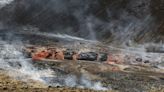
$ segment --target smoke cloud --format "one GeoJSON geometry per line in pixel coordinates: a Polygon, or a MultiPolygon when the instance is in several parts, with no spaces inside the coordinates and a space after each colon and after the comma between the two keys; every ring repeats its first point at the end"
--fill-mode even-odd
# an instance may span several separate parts
{"type": "MultiPolygon", "coordinates": [[[[157,29],[156,22],[156,18],[152,15],[151,8],[151,0],[120,0],[110,1],[101,0],[103,1],[97,0],[89,0],[91,1],[85,0],[51,0],[47,1],[43,0],[34,0],[36,1],[31,0],[25,1],[27,0],[18,0],[20,1],[15,0],[16,5],[15,8],[6,10],[7,11],[11,12],[11,15],[7,17],[7,16],[3,16],[2,20],[5,21],[9,21],[10,24],[19,24],[19,28],[21,25],[26,26],[28,25],[36,27],[40,30],[38,31],[50,32],[58,34],[63,34],[80,37],[83,38],[90,40],[94,40],[103,41],[107,43],[118,44],[122,44],[126,43],[130,40],[137,43],[148,42],[157,41],[155,40],[159,37],[154,37],[152,41],[151,36],[157,29]],[[6,20],[4,20],[5,18],[6,17],[6,20]],[[103,3],[105,2],[106,4],[103,3]],[[17,16],[14,15],[16,14],[17,16]]],[[[4,12],[1,13],[5,14],[4,12]]]]}
{"type": "Polygon", "coordinates": [[[7,71],[9,76],[10,76],[22,81],[28,82],[28,80],[32,80],[36,81],[41,82],[46,85],[48,86],[52,86],[54,87],[59,86],[66,87],[64,86],[70,87],[85,88],[97,90],[108,90],[108,88],[102,86],[101,83],[102,82],[96,82],[92,81],[84,76],[81,76],[81,78],[76,77],[76,75],[70,75],[72,74],[64,75],[57,75],[56,72],[50,69],[40,69],[35,66],[35,67],[31,64],[32,60],[27,58],[26,59],[24,55],[22,52],[23,45],[20,41],[20,39],[16,41],[14,41],[14,43],[9,43],[10,41],[9,42],[3,41],[1,39],[0,44],[0,69],[7,71]],[[15,42],[17,44],[14,44],[15,42]]]}
{"type": "Polygon", "coordinates": [[[5,5],[9,4],[14,0],[0,0],[0,8],[4,7],[5,5]]]}
{"type": "MultiPolygon", "coordinates": [[[[83,41],[89,42],[98,41],[114,45],[115,46],[122,46],[126,49],[118,49],[128,55],[134,54],[145,59],[152,60],[152,62],[158,61],[163,62],[161,54],[149,54],[145,51],[144,42],[155,42],[161,40],[156,38],[154,34],[157,29],[156,20],[155,16],[153,16],[150,6],[151,4],[151,0],[0,0],[0,31],[6,29],[12,29],[14,30],[9,30],[9,34],[4,38],[8,40],[6,41],[2,40],[0,43],[0,68],[5,70],[14,71],[22,74],[22,76],[27,75],[29,79],[32,79],[37,81],[41,81],[47,84],[66,86],[75,87],[81,87],[95,89],[108,90],[102,86],[100,82],[93,82],[83,76],[79,79],[74,75],[66,75],[60,78],[54,75],[56,73],[50,69],[39,70],[30,63],[31,61],[23,56],[21,49],[23,46],[23,42],[19,41],[21,38],[14,37],[12,33],[13,31],[18,32],[17,29],[23,29],[23,27],[31,26],[33,28],[35,27],[34,31],[37,30],[37,32],[30,32],[33,34],[50,37],[56,37],[64,39],[83,41]],[[142,47],[133,47],[136,43],[143,43],[142,47]],[[60,79],[57,82],[56,79],[60,79]],[[132,46],[132,48],[129,47],[132,46]]],[[[30,29],[27,29],[25,34],[29,34],[30,29]]],[[[14,74],[11,76],[15,76],[14,74]]]]}

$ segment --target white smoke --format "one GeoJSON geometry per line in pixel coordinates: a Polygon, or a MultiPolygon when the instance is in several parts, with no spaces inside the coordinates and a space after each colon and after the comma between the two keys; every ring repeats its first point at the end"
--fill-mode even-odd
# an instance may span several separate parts
{"type": "Polygon", "coordinates": [[[84,76],[82,76],[80,80],[80,82],[83,86],[84,84],[84,87],[89,88],[96,90],[104,90],[102,91],[110,90],[108,89],[105,87],[104,88],[100,82],[93,82],[89,80],[91,79],[88,79],[84,76]]]}
{"type": "Polygon", "coordinates": [[[88,37],[92,40],[95,40],[95,42],[97,38],[96,37],[95,31],[94,28],[95,24],[94,26],[94,20],[93,22],[94,19],[90,17],[88,17],[86,21],[87,29],[88,27],[89,35],[91,37],[88,37]]]}
{"type": "Polygon", "coordinates": [[[18,45],[8,44],[7,42],[1,41],[0,44],[0,69],[2,69],[6,71],[8,71],[9,76],[13,77],[20,80],[28,82],[29,79],[33,79],[32,80],[41,82],[48,85],[55,86],[59,85],[62,86],[74,87],[83,88],[87,88],[97,90],[108,90],[108,89],[102,86],[100,82],[92,82],[91,80],[87,79],[84,77],[83,76],[79,79],[74,75],[66,75],[58,76],[55,73],[55,72],[50,69],[46,69],[40,70],[36,67],[34,67],[31,63],[30,64],[31,60],[24,57],[22,51],[21,53],[22,44],[21,46],[17,44],[18,45]],[[54,80],[56,79],[58,80],[57,82],[55,81],[51,81],[50,79],[54,80]],[[62,83],[60,83],[60,81],[65,81],[62,83]],[[56,78],[58,77],[62,77],[58,79],[56,78]],[[44,79],[47,78],[48,80],[44,79]],[[48,81],[49,79],[50,81],[48,81]]]}
{"type": "MultiPolygon", "coordinates": [[[[160,53],[160,51],[158,52],[152,52],[154,51],[150,52],[147,52],[146,48],[148,47],[146,46],[151,46],[151,44],[149,43],[142,45],[137,44],[137,46],[127,47],[127,46],[123,48],[116,47],[112,46],[108,46],[110,49],[111,50],[122,52],[120,54],[124,57],[125,61],[124,59],[125,63],[136,64],[141,64],[142,61],[142,64],[144,64],[143,62],[147,61],[149,62],[148,64],[153,67],[155,67],[153,66],[160,68],[158,69],[163,69],[164,65],[163,66],[164,60],[164,53],[160,53]],[[136,59],[138,58],[143,60],[140,62],[137,62],[136,59]]],[[[159,47],[159,44],[152,44],[159,49],[160,48],[162,48],[161,46],[159,47]]],[[[162,50],[161,50],[162,52],[164,51],[162,50]]]]}
{"type": "Polygon", "coordinates": [[[102,82],[96,82],[92,81],[86,77],[82,75],[83,76],[77,77],[74,75],[65,75],[67,76],[63,76],[58,79],[58,81],[61,81],[61,84],[60,82],[56,83],[52,83],[52,85],[57,85],[70,87],[85,88],[96,90],[107,91],[105,90],[110,90],[110,88],[104,87],[103,86],[101,83],[102,82]]]}
{"type": "Polygon", "coordinates": [[[15,0],[0,0],[0,8],[1,8],[7,5],[8,4],[9,4],[13,1],[15,0]]]}
{"type": "Polygon", "coordinates": [[[11,70],[13,72],[15,71],[16,74],[13,73],[12,77],[13,76],[17,77],[21,75],[22,76],[29,76],[26,78],[21,80],[25,80],[32,79],[37,81],[41,81],[44,82],[44,80],[40,78],[44,76],[51,76],[52,72],[53,71],[47,70],[39,70],[36,68],[29,62],[31,60],[29,60],[24,57],[22,52],[21,51],[21,46],[17,45],[16,48],[14,45],[6,43],[7,42],[5,42],[1,43],[1,45],[0,50],[1,48],[0,55],[0,68],[5,70],[9,71],[10,74],[8,75],[11,75],[11,70]]]}
{"type": "MultiPolygon", "coordinates": [[[[70,41],[80,41],[87,42],[91,42],[95,43],[99,41],[93,40],[89,40],[75,36],[70,35],[66,34],[62,34],[58,33],[57,34],[53,33],[43,32],[41,32],[37,30],[36,31],[34,27],[33,29],[32,27],[33,31],[28,30],[28,34],[33,34],[42,36],[50,38],[57,38],[64,39],[70,41]]],[[[24,33],[23,34],[27,32],[25,31],[26,32],[21,31],[20,33],[24,33]]],[[[26,29],[25,27],[24,29],[26,29]]],[[[93,33],[93,35],[94,35],[94,34],[93,33]]],[[[94,36],[94,38],[95,38],[95,37],[94,36]]]]}
{"type": "Polygon", "coordinates": [[[68,74],[69,75],[55,76],[51,78],[47,78],[44,80],[46,80],[48,85],[55,87],[57,86],[66,87],[73,87],[85,89],[88,88],[86,89],[91,89],[95,90],[104,91],[111,90],[111,88],[109,87],[104,87],[100,81],[96,82],[95,81],[91,81],[88,77],[83,76],[83,75],[78,77],[74,75],[68,74]]]}

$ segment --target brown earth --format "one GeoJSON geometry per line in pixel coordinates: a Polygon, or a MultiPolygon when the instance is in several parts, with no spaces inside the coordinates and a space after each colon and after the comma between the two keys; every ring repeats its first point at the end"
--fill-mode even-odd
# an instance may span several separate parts
{"type": "MultiPolygon", "coordinates": [[[[36,61],[33,66],[41,68],[44,67],[51,67],[55,72],[55,68],[57,67],[67,73],[77,75],[77,76],[80,74],[84,74],[88,76],[93,80],[100,80],[104,86],[111,86],[112,90],[108,92],[136,92],[140,91],[153,92],[164,92],[164,77],[163,70],[157,70],[153,68],[148,67],[134,66],[114,65],[109,65],[92,62],[86,61],[79,61],[78,63],[74,63],[67,61],[57,61],[59,62],[51,61],[36,61]],[[116,67],[121,70],[118,71],[113,71],[112,68],[116,67]]],[[[23,81],[16,80],[8,76],[7,73],[1,70],[0,73],[0,91],[3,92],[95,92],[94,90],[86,89],[73,88],[61,87],[51,87],[46,86],[41,83],[33,81],[25,82],[21,82],[23,81]]]]}
{"type": "MultiPolygon", "coordinates": [[[[42,84],[37,82],[31,81],[29,83],[20,81],[18,80],[16,80],[12,78],[7,75],[6,74],[4,71],[0,71],[0,92],[95,92],[95,91],[87,89],[83,89],[71,88],[63,88],[57,87],[59,88],[48,87],[42,84]]],[[[111,92],[113,92],[112,90],[111,92]]]]}

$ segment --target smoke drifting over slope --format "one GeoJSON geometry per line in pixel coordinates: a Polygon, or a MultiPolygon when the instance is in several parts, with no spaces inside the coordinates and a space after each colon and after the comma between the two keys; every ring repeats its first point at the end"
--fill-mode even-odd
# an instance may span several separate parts
{"type": "Polygon", "coordinates": [[[85,88],[97,90],[108,90],[108,88],[102,86],[101,82],[96,82],[92,81],[86,77],[89,77],[87,76],[80,76],[80,78],[76,77],[76,75],[70,75],[72,74],[64,75],[60,76],[56,74],[57,73],[50,69],[41,69],[41,70],[36,67],[34,67],[31,63],[31,59],[29,59],[25,58],[22,52],[22,46],[21,44],[13,45],[15,44],[10,44],[4,41],[0,41],[0,50],[1,48],[0,55],[0,69],[7,71],[9,76],[13,77],[22,81],[26,81],[27,82],[32,79],[32,80],[42,82],[42,83],[47,85],[48,86],[54,86],[52,87],[61,86],[76,87],[81,88],[85,88]]]}
{"type": "MultiPolygon", "coordinates": [[[[65,34],[76,36],[92,40],[97,40],[121,44],[129,41],[130,40],[137,42],[158,42],[164,38],[160,37],[157,37],[158,30],[164,30],[159,28],[162,20],[159,21],[158,16],[154,12],[154,8],[156,5],[152,4],[155,2],[152,0],[114,0],[116,1],[110,0],[55,0],[51,0],[47,1],[43,0],[14,0],[14,2],[7,6],[1,9],[0,19],[3,24],[18,25],[17,27],[22,25],[26,26],[27,25],[33,26],[39,28],[40,31],[56,33],[65,34]]],[[[158,15],[162,15],[164,13],[160,12],[158,15]]],[[[163,2],[160,0],[156,2],[163,2]]]]}
{"type": "MultiPolygon", "coordinates": [[[[37,35],[47,37],[57,38],[70,40],[83,41],[87,43],[94,42],[103,42],[114,45],[129,45],[134,42],[135,43],[154,43],[154,42],[158,43],[164,40],[163,36],[164,24],[163,0],[0,0],[0,35],[2,38],[2,42],[0,42],[0,68],[6,70],[17,72],[23,74],[19,76],[15,75],[10,72],[10,75],[16,77],[16,78],[20,77],[23,79],[31,79],[42,82],[46,84],[50,84],[53,86],[59,85],[63,86],[76,87],[89,88],[97,90],[108,90],[104,87],[98,82],[94,82],[86,78],[86,76],[82,76],[79,78],[74,75],[64,75],[59,78],[51,69],[46,69],[40,70],[36,68],[31,64],[31,60],[25,58],[20,48],[25,44],[20,41],[21,36],[16,37],[14,34],[19,32],[28,35],[37,35]]],[[[136,51],[131,48],[126,48],[126,51],[122,51],[125,55],[134,54],[134,55],[138,54],[138,56],[146,60],[149,59],[153,62],[163,62],[161,54],[155,54],[153,53],[147,54],[146,50],[142,52],[140,51],[145,50],[144,46],[143,48],[138,48],[141,49],[136,51]],[[153,57],[148,59],[147,56],[153,57]]],[[[34,38],[34,40],[40,40],[40,38],[36,37],[37,39],[34,38]]],[[[27,37],[27,39],[31,37],[27,37]]]]}

